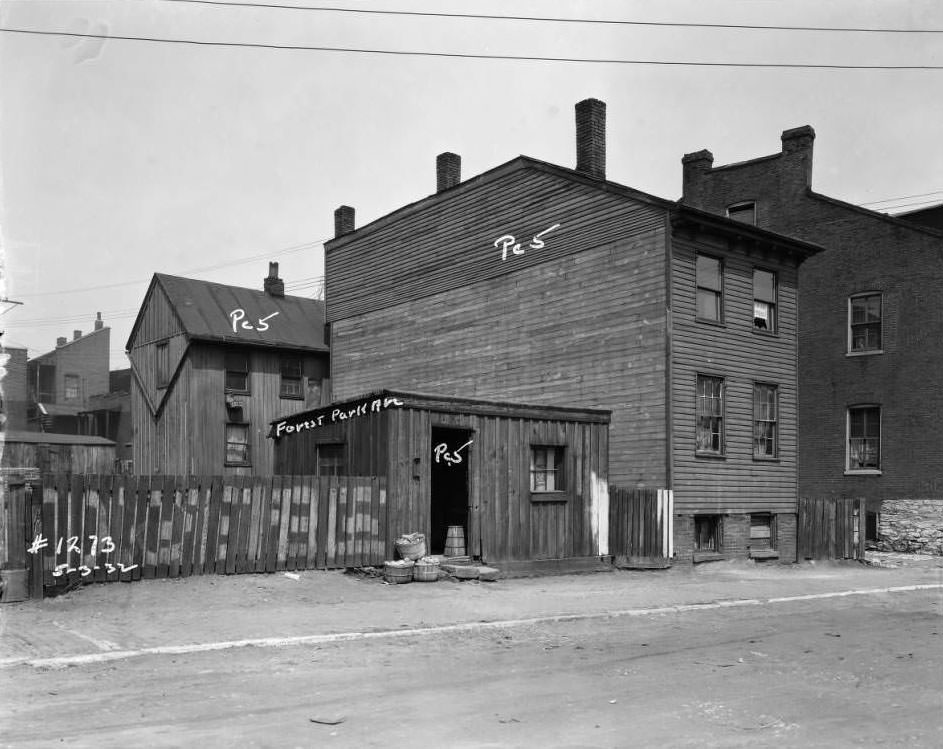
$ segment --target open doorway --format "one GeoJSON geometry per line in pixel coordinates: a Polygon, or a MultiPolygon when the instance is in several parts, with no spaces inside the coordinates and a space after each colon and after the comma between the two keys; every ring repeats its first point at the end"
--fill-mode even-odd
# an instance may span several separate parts
{"type": "Polygon", "coordinates": [[[468,506],[469,502],[468,477],[469,453],[473,438],[472,431],[440,427],[433,427],[431,431],[432,468],[431,473],[431,536],[429,543],[430,554],[444,554],[449,527],[460,526],[463,530],[462,537],[465,541],[465,554],[469,551],[468,526],[468,506]]]}

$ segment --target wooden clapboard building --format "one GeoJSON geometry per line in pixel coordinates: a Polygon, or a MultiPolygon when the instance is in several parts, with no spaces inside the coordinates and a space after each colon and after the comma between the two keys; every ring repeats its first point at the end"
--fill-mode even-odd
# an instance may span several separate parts
{"type": "Polygon", "coordinates": [[[133,466],[138,474],[272,475],[272,444],[266,437],[269,421],[278,416],[317,406],[329,400],[328,349],[324,341],[323,302],[285,294],[277,263],[272,263],[262,291],[155,273],[126,344],[132,373],[133,466]]]}
{"type": "Polygon", "coordinates": [[[388,558],[392,558],[394,540],[402,534],[420,531],[427,535],[429,553],[443,553],[449,528],[462,527],[466,553],[489,563],[499,563],[506,571],[515,564],[565,559],[568,568],[594,564],[609,553],[607,468],[609,412],[599,410],[523,405],[464,398],[384,391],[278,419],[272,425],[271,434],[275,439],[275,472],[287,475],[378,476],[385,481],[386,495],[352,521],[356,529],[383,543],[388,558]]]}
{"type": "Polygon", "coordinates": [[[438,157],[438,192],[356,229],[353,209],[344,205],[335,212],[336,237],[326,244],[326,313],[331,332],[333,393],[339,400],[384,387],[543,405],[611,410],[609,480],[614,486],[674,490],[675,552],[680,558],[719,558],[748,554],[795,559],[796,467],[796,269],[819,247],[656,197],[605,179],[605,104],[594,99],[577,104],[577,168],[570,169],[521,156],[463,183],[457,154],[438,157]]]}

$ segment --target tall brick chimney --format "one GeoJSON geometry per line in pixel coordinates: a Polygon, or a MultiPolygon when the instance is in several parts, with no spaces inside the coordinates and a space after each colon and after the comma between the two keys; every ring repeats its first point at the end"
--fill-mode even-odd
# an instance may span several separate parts
{"type": "Polygon", "coordinates": [[[782,147],[782,154],[787,160],[787,169],[795,179],[799,187],[806,188],[811,187],[812,183],[813,149],[815,134],[814,130],[809,124],[783,131],[781,135],[782,147]]]}
{"type": "Polygon", "coordinates": [[[701,200],[700,189],[702,184],[701,177],[712,169],[714,155],[708,150],[701,151],[685,154],[682,158],[683,177],[682,184],[682,199],[694,205],[699,205],[701,200]]]}
{"type": "Polygon", "coordinates": [[[263,282],[263,288],[266,294],[275,297],[285,297],[284,281],[278,277],[279,266],[277,262],[270,262],[268,275],[263,282]]]}
{"type": "Polygon", "coordinates": [[[96,319],[94,323],[94,330],[97,331],[103,329],[103,323],[101,315],[101,312],[97,312],[96,319]]]}
{"type": "Polygon", "coordinates": [[[457,154],[449,152],[445,152],[438,155],[436,163],[437,177],[437,192],[441,192],[460,183],[461,179],[461,157],[457,154]]]}
{"type": "Polygon", "coordinates": [[[334,213],[335,227],[335,238],[337,238],[355,231],[355,208],[342,205],[336,209],[334,213]]]}
{"type": "Polygon", "coordinates": [[[605,130],[606,110],[606,104],[599,100],[590,98],[577,103],[575,108],[576,118],[577,161],[576,170],[598,179],[605,179],[606,165],[606,134],[605,130]]]}

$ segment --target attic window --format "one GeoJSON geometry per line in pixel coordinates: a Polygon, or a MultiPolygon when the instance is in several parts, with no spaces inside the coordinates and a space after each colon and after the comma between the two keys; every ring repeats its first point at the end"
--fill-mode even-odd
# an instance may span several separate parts
{"type": "Polygon", "coordinates": [[[735,221],[751,225],[756,225],[756,204],[752,201],[732,205],[727,208],[727,217],[735,221]]]}
{"type": "Polygon", "coordinates": [[[232,392],[249,393],[249,358],[247,353],[243,351],[227,351],[225,355],[225,387],[226,391],[232,392]]]}
{"type": "Polygon", "coordinates": [[[170,378],[170,368],[169,349],[168,342],[165,341],[157,344],[155,349],[156,355],[156,379],[158,388],[165,388],[169,384],[170,378]]]}

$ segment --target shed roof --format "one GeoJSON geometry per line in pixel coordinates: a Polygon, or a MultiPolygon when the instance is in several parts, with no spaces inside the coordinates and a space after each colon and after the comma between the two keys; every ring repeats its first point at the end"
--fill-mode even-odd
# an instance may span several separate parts
{"type": "Polygon", "coordinates": [[[10,430],[0,433],[0,438],[3,442],[18,443],[76,445],[113,447],[117,443],[102,437],[96,436],[10,430]]]}
{"type": "MultiPolygon", "coordinates": [[[[328,347],[324,341],[324,303],[318,300],[295,296],[278,297],[259,290],[176,276],[155,272],[145,299],[149,298],[158,284],[167,296],[182,327],[189,338],[245,345],[327,351],[328,347]],[[237,320],[238,332],[234,334],[232,312],[243,309],[245,316],[237,320]]],[[[140,310],[128,340],[127,349],[131,349],[147,301],[140,310]]]]}

